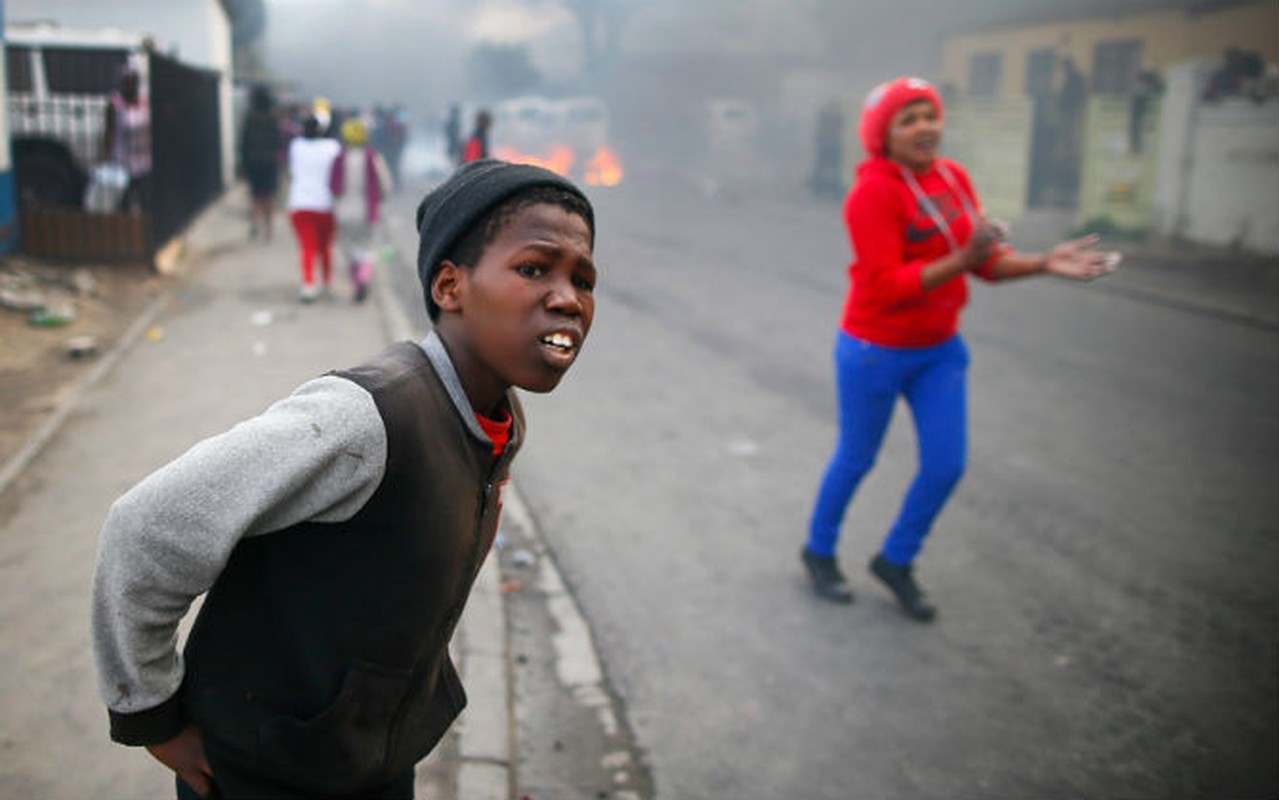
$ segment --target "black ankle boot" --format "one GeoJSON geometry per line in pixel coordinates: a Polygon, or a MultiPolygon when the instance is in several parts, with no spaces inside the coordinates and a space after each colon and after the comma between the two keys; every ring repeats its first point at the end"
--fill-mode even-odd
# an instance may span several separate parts
{"type": "Polygon", "coordinates": [[[912,567],[895,565],[885,559],[880,555],[876,555],[869,564],[870,572],[889,588],[906,614],[917,621],[930,623],[936,616],[937,610],[914,580],[912,567]]]}
{"type": "Polygon", "coordinates": [[[805,548],[801,554],[802,561],[806,568],[816,594],[823,599],[833,602],[846,604],[853,602],[854,597],[834,557],[824,557],[811,553],[805,548]]]}

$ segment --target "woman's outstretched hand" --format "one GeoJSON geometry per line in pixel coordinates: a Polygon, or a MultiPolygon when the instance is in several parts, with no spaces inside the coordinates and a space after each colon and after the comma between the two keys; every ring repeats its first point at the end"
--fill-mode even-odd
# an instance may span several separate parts
{"type": "Polygon", "coordinates": [[[1047,273],[1076,280],[1088,281],[1114,271],[1118,266],[1122,257],[1117,251],[1099,251],[1094,248],[1100,238],[1094,234],[1058,244],[1045,258],[1045,269],[1047,273]]]}

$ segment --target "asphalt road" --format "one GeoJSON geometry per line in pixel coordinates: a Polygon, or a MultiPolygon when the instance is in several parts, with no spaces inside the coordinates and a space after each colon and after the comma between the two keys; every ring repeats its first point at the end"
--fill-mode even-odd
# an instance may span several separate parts
{"type": "Polygon", "coordinates": [[[677,182],[636,180],[596,192],[600,277],[596,325],[579,364],[553,395],[526,398],[532,433],[514,475],[570,590],[591,623],[601,660],[653,776],[656,796],[665,798],[1262,797],[1279,793],[1276,620],[1279,594],[1279,358],[1273,274],[1251,284],[1205,276],[1202,264],[1134,258],[1121,274],[1087,286],[1043,278],[999,287],[975,286],[963,329],[972,354],[970,467],[928,544],[918,574],[942,610],[935,626],[906,620],[864,572],[914,470],[914,445],[907,410],[899,408],[876,470],[864,483],[847,518],[839,556],[859,596],[851,608],[823,604],[809,595],[797,559],[814,490],[836,434],[831,348],[843,294],[846,247],[836,208],[774,191],[712,197],[677,182]]]}

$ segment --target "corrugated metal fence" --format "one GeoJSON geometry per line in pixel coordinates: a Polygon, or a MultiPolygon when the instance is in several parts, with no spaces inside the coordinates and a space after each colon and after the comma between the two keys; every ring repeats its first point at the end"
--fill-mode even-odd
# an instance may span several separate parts
{"type": "Polygon", "coordinates": [[[197,69],[154,54],[151,59],[153,175],[154,202],[152,212],[153,251],[182,230],[194,216],[223,191],[218,89],[219,78],[216,72],[197,69]]]}

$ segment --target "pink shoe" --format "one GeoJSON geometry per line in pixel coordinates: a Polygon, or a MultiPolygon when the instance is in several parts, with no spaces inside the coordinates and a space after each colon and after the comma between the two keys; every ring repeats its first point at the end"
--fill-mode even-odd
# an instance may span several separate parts
{"type": "Polygon", "coordinates": [[[355,287],[354,296],[355,302],[359,303],[363,302],[367,295],[368,288],[373,272],[373,266],[371,262],[366,261],[357,263],[351,265],[352,269],[352,277],[355,287]]]}

